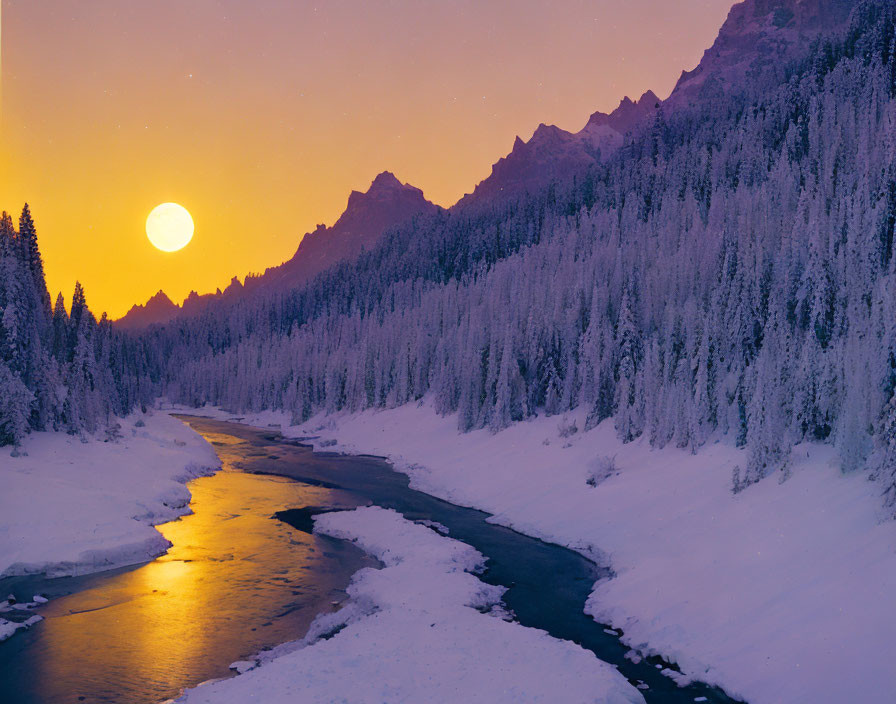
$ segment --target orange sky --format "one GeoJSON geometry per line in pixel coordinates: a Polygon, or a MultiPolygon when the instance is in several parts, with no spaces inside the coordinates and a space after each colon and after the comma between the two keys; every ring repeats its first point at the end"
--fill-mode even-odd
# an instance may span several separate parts
{"type": "Polygon", "coordinates": [[[117,317],[162,288],[177,302],[193,289],[203,293],[225,285],[232,275],[258,271],[291,257],[303,233],[339,217],[351,189],[365,190],[377,172],[388,169],[441,205],[450,205],[489,173],[491,164],[508,152],[517,133],[527,139],[540,121],[578,130],[595,109],[610,110],[624,94],[636,97],[650,87],[664,98],[684,68],[691,69],[715,36],[733,0],[551,0],[415,0],[320,1],[254,0],[2,0],[2,113],[0,127],[0,207],[17,212],[27,199],[35,215],[51,291],[63,290],[68,302],[76,277],[84,283],[91,308],[117,317]],[[152,207],[167,200],[183,204],[193,215],[197,231],[191,244],[179,253],[159,253],[146,239],[143,222],[152,207]]]}

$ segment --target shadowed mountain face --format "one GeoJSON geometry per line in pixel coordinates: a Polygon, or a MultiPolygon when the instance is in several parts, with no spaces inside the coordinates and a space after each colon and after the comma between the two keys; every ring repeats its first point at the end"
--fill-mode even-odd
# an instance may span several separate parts
{"type": "Polygon", "coordinates": [[[152,324],[165,324],[181,314],[194,315],[202,312],[209,305],[217,301],[235,301],[243,295],[257,291],[285,291],[307,282],[318,274],[340,262],[353,259],[364,250],[374,247],[385,232],[418,216],[435,214],[441,209],[426,199],[420,189],[401,183],[391,172],[383,172],[376,177],[366,193],[354,191],[350,194],[346,210],[332,227],[321,225],[313,232],[306,234],[293,257],[281,265],[270,268],[258,276],[249,276],[243,285],[236,276],[223,291],[202,295],[192,291],[181,306],[177,306],[161,290],[144,305],[136,305],[122,318],[115,323],[120,329],[140,329],[152,324]]]}
{"type": "MultiPolygon", "coordinates": [[[[644,126],[662,104],[664,112],[687,110],[690,105],[743,91],[756,91],[781,80],[789,64],[805,56],[816,39],[841,31],[858,0],[747,0],[734,5],[715,42],[695,69],[684,72],[670,97],[663,102],[650,90],[635,102],[626,96],[612,113],[595,112],[581,131],[574,133],[542,123],[527,142],[517,137],[510,153],[493,165],[491,174],[458,202],[453,208],[475,207],[540,191],[552,182],[585,171],[623,146],[626,134],[644,126]]],[[[378,175],[366,193],[351,192],[345,212],[332,227],[321,226],[305,236],[291,259],[241,283],[235,276],[226,290],[204,295],[191,293],[180,308],[160,292],[143,306],[135,306],[115,325],[125,328],[140,328],[150,324],[168,322],[179,314],[192,315],[202,312],[211,302],[236,300],[248,293],[285,291],[305,283],[339,262],[354,259],[364,250],[374,247],[386,231],[416,217],[435,214],[441,209],[425,199],[421,190],[400,182],[391,172],[378,175]]]]}
{"type": "Polygon", "coordinates": [[[858,0],[746,0],[733,6],[714,44],[705,53],[699,65],[693,71],[684,71],[666,104],[674,108],[684,107],[692,101],[716,98],[741,90],[750,85],[761,90],[763,86],[781,81],[788,64],[806,57],[814,39],[833,34],[845,26],[852,9],[858,0]]]}
{"type": "Polygon", "coordinates": [[[661,101],[652,91],[647,90],[638,101],[632,101],[627,95],[612,113],[608,114],[599,111],[592,114],[585,128],[578,134],[594,133],[600,128],[606,126],[623,136],[638,125],[659,106],[661,101]]]}
{"type": "Polygon", "coordinates": [[[690,104],[745,90],[760,90],[767,85],[780,82],[788,65],[806,56],[814,39],[833,34],[845,26],[851,10],[859,0],[746,0],[733,6],[716,40],[693,71],[684,71],[670,98],[663,102],[650,90],[635,102],[626,97],[611,114],[594,112],[583,130],[574,134],[553,126],[540,125],[527,143],[518,137],[511,152],[494,165],[491,175],[461,200],[461,204],[488,202],[503,197],[538,191],[552,181],[578,172],[613,153],[623,144],[625,135],[645,122],[662,103],[665,111],[687,109],[690,104]]]}
{"type": "Polygon", "coordinates": [[[554,126],[541,124],[527,143],[517,137],[511,152],[493,166],[491,175],[479,184],[472,194],[465,195],[458,205],[477,204],[504,197],[537,191],[556,179],[581,171],[616,151],[623,143],[625,134],[636,127],[657,109],[660,101],[652,91],[647,91],[637,102],[626,97],[612,113],[595,112],[579,133],[572,133],[554,126]]]}
{"type": "Polygon", "coordinates": [[[245,283],[250,289],[285,290],[306,282],[338,262],[355,258],[364,250],[373,248],[387,230],[422,215],[432,215],[439,211],[439,207],[427,200],[420,189],[402,183],[389,171],[378,174],[366,193],[354,191],[350,194],[346,210],[332,227],[319,226],[315,231],[305,235],[293,257],[279,266],[267,269],[260,277],[250,279],[245,283]]]}
{"type": "Polygon", "coordinates": [[[141,329],[151,324],[168,322],[178,315],[180,311],[180,307],[173,303],[165,293],[161,290],[142,305],[134,305],[125,316],[114,323],[119,329],[141,329]]]}

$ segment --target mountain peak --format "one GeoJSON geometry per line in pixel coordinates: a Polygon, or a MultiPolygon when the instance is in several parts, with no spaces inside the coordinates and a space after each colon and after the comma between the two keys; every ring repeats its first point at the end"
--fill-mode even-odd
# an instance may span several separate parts
{"type": "Polygon", "coordinates": [[[405,187],[391,171],[383,171],[375,177],[368,191],[375,190],[400,188],[405,187]]]}
{"type": "Polygon", "coordinates": [[[146,307],[152,306],[173,306],[175,305],[168,295],[161,289],[146,302],[146,307]]]}
{"type": "Polygon", "coordinates": [[[527,142],[516,136],[511,152],[493,165],[491,175],[477,185],[473,193],[465,195],[460,202],[469,204],[517,193],[536,190],[551,180],[588,167],[619,148],[624,143],[624,135],[654,111],[661,102],[653,92],[648,90],[637,102],[628,97],[623,98],[618,107],[610,114],[599,112],[593,114],[584,128],[579,133],[572,133],[553,125],[540,123],[527,142]]]}
{"type": "Polygon", "coordinates": [[[558,141],[567,138],[571,134],[554,125],[549,125],[544,123],[540,123],[534,132],[530,142],[539,141],[558,141]]]}
{"type": "Polygon", "coordinates": [[[608,126],[617,132],[624,135],[645,117],[656,109],[661,102],[654,92],[648,89],[636,102],[627,96],[621,100],[617,108],[610,114],[603,113],[598,111],[591,115],[585,129],[588,130],[597,127],[608,126]]]}
{"type": "Polygon", "coordinates": [[[639,105],[644,104],[646,100],[646,102],[655,106],[661,101],[652,90],[647,90],[641,97],[638,102],[639,105]]]}
{"type": "Polygon", "coordinates": [[[198,294],[192,290],[181,306],[177,306],[161,290],[143,305],[136,305],[116,324],[123,328],[137,329],[158,323],[167,323],[179,315],[194,315],[206,309],[209,304],[221,300],[233,302],[258,290],[287,289],[305,283],[318,274],[340,262],[356,258],[363,250],[372,248],[386,231],[417,216],[437,213],[441,209],[425,198],[422,190],[408,184],[403,184],[392,172],[384,171],[376,176],[366,192],[351,191],[347,208],[331,228],[319,223],[316,229],[303,237],[296,252],[291,259],[278,266],[267,269],[264,274],[247,276],[243,282],[235,275],[223,291],[219,287],[214,294],[198,294]]]}
{"type": "Polygon", "coordinates": [[[352,191],[345,210],[331,228],[319,224],[316,230],[304,235],[293,258],[278,266],[270,268],[253,282],[252,287],[275,287],[286,288],[302,284],[336,263],[356,258],[363,250],[372,248],[389,229],[420,215],[435,214],[440,208],[427,200],[421,189],[401,182],[391,171],[384,171],[376,176],[366,192],[352,191]]]}
{"type": "Polygon", "coordinates": [[[179,312],[179,307],[161,290],[160,290],[142,305],[134,305],[125,316],[116,321],[116,325],[122,329],[133,329],[145,327],[150,324],[167,322],[174,318],[179,312]]]}
{"type": "Polygon", "coordinates": [[[421,190],[409,184],[403,184],[391,171],[383,171],[375,177],[370,186],[366,192],[352,191],[349,196],[347,208],[342,217],[351,211],[361,206],[361,204],[368,201],[386,199],[391,200],[409,197],[420,202],[427,202],[421,190]]]}
{"type": "Polygon", "coordinates": [[[689,102],[695,98],[709,98],[742,89],[750,82],[760,81],[757,85],[761,89],[765,81],[779,81],[788,63],[803,58],[808,52],[813,40],[821,36],[835,33],[843,28],[857,0],[744,0],[733,6],[714,43],[705,53],[699,65],[691,71],[684,71],[669,99],[675,104],[689,102]]]}

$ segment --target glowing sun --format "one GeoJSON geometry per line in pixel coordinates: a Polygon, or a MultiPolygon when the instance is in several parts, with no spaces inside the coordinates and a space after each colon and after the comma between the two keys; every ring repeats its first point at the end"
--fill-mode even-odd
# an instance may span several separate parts
{"type": "Polygon", "coordinates": [[[148,239],[158,249],[165,252],[174,252],[183,248],[191,241],[194,231],[194,224],[190,213],[181,205],[169,202],[158,205],[150,213],[146,221],[146,231],[148,239]]]}

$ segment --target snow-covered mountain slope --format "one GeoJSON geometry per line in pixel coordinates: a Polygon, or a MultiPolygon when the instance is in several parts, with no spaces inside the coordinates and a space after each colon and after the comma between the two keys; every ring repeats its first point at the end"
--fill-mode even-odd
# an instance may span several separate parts
{"type": "Polygon", "coordinates": [[[662,104],[666,112],[687,109],[696,102],[719,97],[726,93],[748,90],[755,92],[780,81],[792,64],[806,57],[814,41],[841,31],[858,0],[744,0],[733,7],[716,40],[695,69],[683,72],[670,98],[663,102],[650,90],[635,102],[626,97],[612,113],[594,113],[583,130],[575,134],[552,126],[540,125],[528,142],[517,138],[511,152],[495,164],[491,174],[460,202],[480,203],[504,196],[536,191],[552,181],[581,171],[613,153],[622,145],[625,134],[643,124],[646,117],[662,104]]]}

